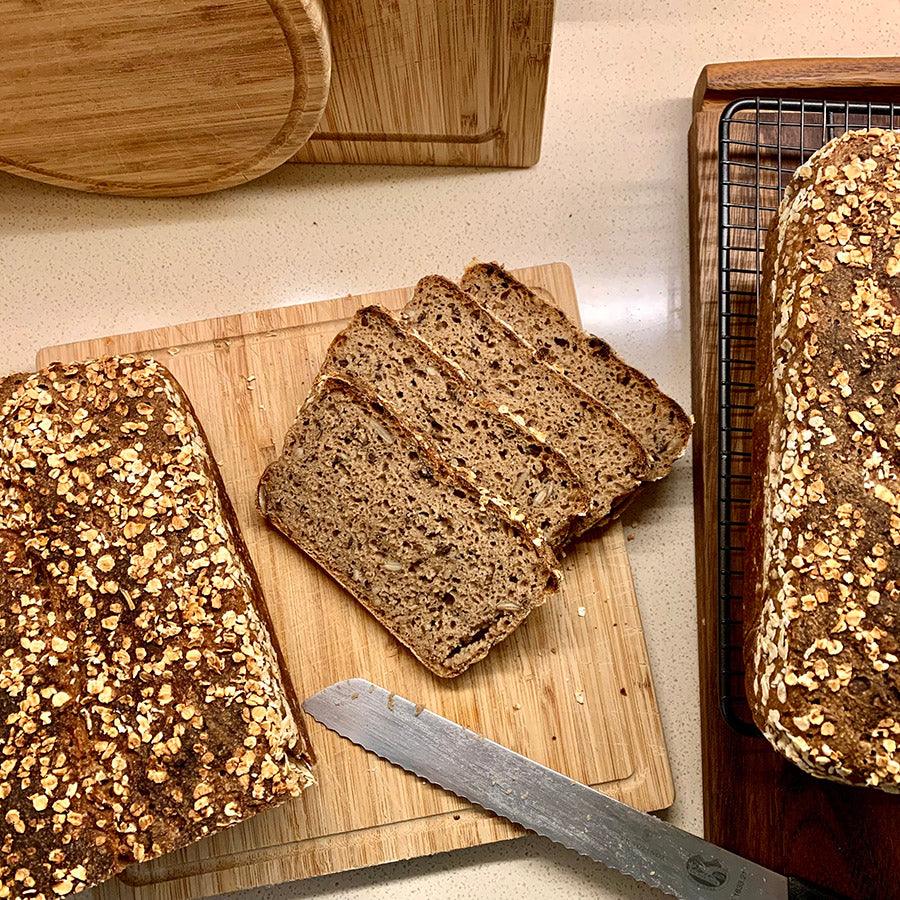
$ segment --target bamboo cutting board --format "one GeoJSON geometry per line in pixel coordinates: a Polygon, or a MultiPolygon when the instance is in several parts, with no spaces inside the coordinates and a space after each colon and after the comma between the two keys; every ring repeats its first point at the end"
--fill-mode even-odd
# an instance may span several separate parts
{"type": "Polygon", "coordinates": [[[242,183],[272,169],[291,157],[315,128],[327,99],[331,55],[321,0],[90,0],[0,0],[0,168],[24,177],[88,191],[141,196],[195,194],[242,183]]]}
{"type": "MultiPolygon", "coordinates": [[[[323,572],[263,522],[255,509],[257,477],[275,456],[298,405],[306,395],[330,341],[359,307],[374,303],[398,310],[411,291],[395,290],[164,328],[130,335],[86,341],[40,351],[37,364],[116,353],[149,353],[169,367],[188,393],[207,432],[259,574],[290,675],[302,697],[352,675],[371,679],[545,764],[646,811],[671,805],[673,788],[622,528],[617,522],[598,537],[580,543],[564,563],[565,584],[559,596],[532,614],[525,626],[460,678],[448,682],[431,675],[323,572]]],[[[185,900],[506,839],[521,833],[507,822],[494,818],[370,755],[309,720],[311,738],[318,757],[318,785],[301,798],[183,850],[133,868],[99,890],[105,900],[185,900]]],[[[569,267],[557,263],[520,271],[519,278],[552,292],[566,312],[577,318],[577,305],[569,267]]]]}
{"type": "Polygon", "coordinates": [[[318,130],[294,158],[303,162],[513,166],[529,166],[539,159],[552,30],[554,0],[347,0],[328,0],[334,67],[330,98],[318,130]]]}

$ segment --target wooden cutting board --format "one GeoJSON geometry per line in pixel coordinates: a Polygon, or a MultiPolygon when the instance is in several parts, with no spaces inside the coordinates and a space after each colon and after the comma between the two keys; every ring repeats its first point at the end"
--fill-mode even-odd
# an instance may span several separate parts
{"type": "MultiPolygon", "coordinates": [[[[719,415],[721,396],[718,366],[722,343],[719,333],[719,190],[719,135],[723,110],[737,98],[757,96],[837,100],[835,116],[847,115],[844,101],[900,100],[900,59],[786,60],[713,65],[705,68],[696,87],[690,139],[691,297],[694,433],[694,487],[701,695],[705,832],[709,840],[780,872],[805,878],[849,897],[878,898],[898,896],[897,869],[900,858],[900,797],[869,789],[852,788],[812,778],[777,754],[760,735],[740,733],[722,716],[719,667],[734,668],[735,661],[719,654],[720,546],[719,464],[724,447],[719,415]]],[[[767,227],[771,211],[757,224],[753,205],[747,203],[742,184],[757,177],[765,186],[765,204],[773,208],[780,194],[777,170],[791,169],[802,161],[763,146],[759,156],[750,142],[729,173],[732,202],[745,207],[732,212],[739,230],[754,249],[743,255],[743,268],[732,272],[730,284],[734,303],[726,351],[741,364],[742,395],[732,395],[732,425],[747,428],[753,404],[753,356],[758,232],[767,227]]],[[[741,630],[741,557],[737,553],[728,564],[728,615],[723,627],[741,630]]],[[[824,131],[809,115],[793,127],[790,143],[813,150],[824,131]]],[[[770,114],[760,134],[763,145],[776,146],[777,114],[770,114]]],[[[756,137],[737,117],[730,138],[736,142],[756,137]]],[[[736,695],[741,689],[740,679],[724,688],[736,695]]],[[[744,111],[748,117],[757,114],[752,105],[744,111]]],[[[730,640],[737,648],[739,632],[730,640]]]]}
{"type": "Polygon", "coordinates": [[[334,60],[334,73],[329,101],[318,130],[296,156],[295,161],[312,162],[512,166],[530,166],[539,159],[552,30],[554,0],[358,0],[328,0],[328,10],[334,60]]]}
{"type": "MultiPolygon", "coordinates": [[[[670,806],[673,788],[622,528],[617,522],[598,537],[580,543],[564,563],[565,587],[484,661],[451,682],[431,675],[323,572],[263,522],[255,509],[257,477],[279,451],[281,440],[308,391],[330,341],[359,307],[374,303],[398,310],[411,294],[403,289],[217,319],[51,348],[38,353],[38,365],[114,353],[149,353],[169,367],[189,394],[206,429],[261,579],[289,672],[302,697],[351,675],[368,678],[645,811],[670,806]]],[[[184,900],[501,840],[520,834],[519,830],[385,763],[309,720],[320,783],[302,798],[178,852],[131,869],[99,890],[105,900],[184,900]]],[[[557,263],[520,271],[519,278],[552,292],[566,312],[577,318],[577,305],[569,267],[557,263]]]]}
{"type": "Polygon", "coordinates": [[[331,55],[321,0],[90,0],[0,0],[0,168],[29,178],[88,191],[140,196],[194,194],[242,183],[272,169],[292,156],[316,126],[327,99],[331,55]]]}

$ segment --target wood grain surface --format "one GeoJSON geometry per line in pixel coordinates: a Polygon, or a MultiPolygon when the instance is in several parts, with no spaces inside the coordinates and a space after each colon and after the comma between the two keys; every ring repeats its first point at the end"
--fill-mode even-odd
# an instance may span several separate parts
{"type": "Polygon", "coordinates": [[[508,166],[532,166],[539,158],[552,29],[553,0],[393,0],[389,4],[372,0],[329,0],[328,9],[334,57],[334,75],[329,102],[318,130],[294,159],[303,162],[508,166]]]}
{"type": "Polygon", "coordinates": [[[141,196],[195,194],[239,184],[272,169],[292,156],[315,128],[327,99],[330,70],[329,42],[321,0],[94,0],[87,4],[78,0],[0,0],[0,168],[29,178],[88,191],[141,196]]]}
{"type": "Polygon", "coordinates": [[[839,92],[841,100],[850,92],[863,91],[877,95],[886,90],[900,86],[900,58],[894,57],[868,58],[813,58],[758,60],[709,64],[702,71],[694,91],[694,107],[696,111],[710,100],[760,94],[769,95],[794,96],[801,92],[807,96],[839,92]]]}
{"type": "MultiPolygon", "coordinates": [[[[150,353],[170,368],[189,394],[208,434],[261,579],[289,673],[302,697],[347,676],[365,676],[558,770],[644,810],[662,809],[672,802],[673,788],[622,528],[618,522],[593,539],[581,542],[564,562],[564,585],[559,595],[531,615],[527,623],[483,661],[452,682],[433,677],[332,580],[264,522],[255,510],[256,479],[273,457],[333,338],[359,306],[374,303],[398,310],[412,293],[404,289],[271,310],[41,350],[37,364],[124,352],[150,353]]],[[[131,869],[98,891],[105,900],[184,900],[516,837],[517,829],[373,757],[309,720],[312,741],[318,756],[318,785],[302,798],[178,852],[131,869]]],[[[520,271],[517,277],[551,292],[570,315],[579,315],[569,267],[555,264],[520,271]]]]}
{"type": "MultiPolygon", "coordinates": [[[[844,100],[849,89],[881,84],[874,91],[880,98],[885,87],[893,86],[893,99],[899,99],[900,60],[800,60],[708,66],[699,80],[689,138],[691,288],[694,436],[694,486],[705,833],[708,839],[778,871],[808,879],[852,898],[898,897],[896,878],[900,849],[900,797],[813,779],[775,752],[761,736],[743,735],[727,724],[720,710],[718,631],[719,560],[718,527],[720,512],[717,481],[722,442],[719,427],[719,125],[723,110],[734,99],[785,90],[787,96],[807,95],[844,100]]],[[[731,287],[747,291],[747,306],[739,315],[755,313],[755,289],[756,241],[748,239],[770,223],[755,221],[755,208],[742,212],[749,248],[743,257],[747,269],[731,287]]],[[[759,161],[766,206],[774,206],[791,168],[801,162],[800,156],[779,158],[762,151],[759,161]]],[[[790,142],[813,148],[824,129],[806,119],[807,137],[800,143],[797,127],[790,142]]],[[[740,326],[752,337],[739,352],[749,361],[748,376],[753,381],[752,317],[740,326]]],[[[741,594],[739,559],[731,562],[736,575],[728,584],[732,593],[741,594]]],[[[751,174],[756,164],[756,151],[750,146],[747,161],[751,174]]],[[[736,139],[756,139],[739,124],[736,139]]],[[[739,401],[752,409],[752,386],[739,401]]],[[[771,126],[762,143],[774,144],[771,126]]]]}

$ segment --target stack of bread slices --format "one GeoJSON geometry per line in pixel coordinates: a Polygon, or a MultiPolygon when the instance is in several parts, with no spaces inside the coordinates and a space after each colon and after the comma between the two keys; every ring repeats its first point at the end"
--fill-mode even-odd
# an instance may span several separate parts
{"type": "Polygon", "coordinates": [[[663,477],[684,451],[692,427],[690,418],[648,378],[622,361],[604,341],[581,330],[545,297],[526,287],[494,263],[470,265],[459,285],[437,275],[421,279],[408,305],[397,316],[377,307],[363,307],[330,346],[317,382],[287,436],[282,455],[265,470],[260,483],[259,508],[269,521],[321,565],[431,670],[444,678],[458,675],[509,634],[558,586],[557,558],[572,540],[618,515],[642,484],[663,477]]]}

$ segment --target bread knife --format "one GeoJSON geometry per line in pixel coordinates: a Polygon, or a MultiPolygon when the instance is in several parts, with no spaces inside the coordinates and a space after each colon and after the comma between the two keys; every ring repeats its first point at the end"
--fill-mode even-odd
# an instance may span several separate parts
{"type": "Polygon", "coordinates": [[[674,897],[686,900],[737,900],[813,900],[837,896],[798,879],[786,877],[600,793],[366,680],[353,679],[333,684],[306,700],[302,708],[321,724],[380,757],[491,812],[674,897]]]}

